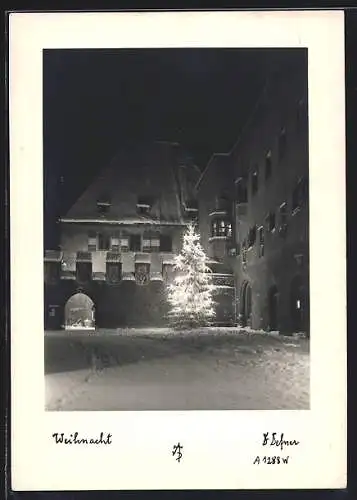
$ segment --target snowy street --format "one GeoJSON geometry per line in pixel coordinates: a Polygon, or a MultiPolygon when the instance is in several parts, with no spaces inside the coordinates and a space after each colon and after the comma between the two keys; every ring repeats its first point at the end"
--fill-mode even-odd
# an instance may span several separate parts
{"type": "Polygon", "coordinates": [[[186,333],[173,332],[168,329],[147,329],[45,332],[45,357],[46,409],[67,411],[76,410],[99,411],[142,410],[248,410],[309,409],[309,343],[308,339],[245,331],[235,328],[215,328],[186,333]]]}

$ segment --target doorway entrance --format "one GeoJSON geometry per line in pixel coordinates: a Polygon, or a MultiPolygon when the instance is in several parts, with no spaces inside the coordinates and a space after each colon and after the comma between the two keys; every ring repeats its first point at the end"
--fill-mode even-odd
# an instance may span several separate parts
{"type": "Polygon", "coordinates": [[[76,293],[69,298],[65,306],[65,328],[70,330],[75,329],[88,329],[95,330],[95,310],[94,303],[90,297],[83,293],[76,293]]]}
{"type": "Polygon", "coordinates": [[[241,326],[251,326],[252,303],[252,291],[249,282],[244,282],[241,289],[240,312],[240,320],[241,326]]]}
{"type": "Polygon", "coordinates": [[[301,332],[305,331],[307,327],[306,322],[306,293],[304,285],[301,276],[297,276],[292,280],[291,287],[291,308],[292,328],[293,332],[301,332]]]}
{"type": "Polygon", "coordinates": [[[268,294],[268,309],[269,323],[269,327],[270,331],[273,331],[278,330],[278,290],[276,285],[274,285],[270,287],[268,294]]]}

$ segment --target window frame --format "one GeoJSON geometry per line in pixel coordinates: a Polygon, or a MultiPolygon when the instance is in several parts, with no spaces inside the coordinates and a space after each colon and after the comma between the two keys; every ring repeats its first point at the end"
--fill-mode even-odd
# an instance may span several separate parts
{"type": "Polygon", "coordinates": [[[160,239],[159,251],[162,252],[166,252],[171,253],[173,250],[173,238],[171,234],[160,234],[159,241],[160,239]],[[163,243],[165,240],[166,237],[166,242],[169,242],[170,244],[166,246],[163,243]]]}
{"type": "Polygon", "coordinates": [[[113,262],[107,261],[106,264],[106,282],[109,284],[114,284],[112,285],[118,284],[121,282],[122,278],[122,263],[120,262],[113,262]],[[110,270],[111,269],[117,269],[118,271],[118,279],[116,280],[110,279],[108,270],[110,270]]]}
{"type": "Polygon", "coordinates": [[[100,251],[107,251],[111,249],[111,235],[106,233],[100,232],[102,233],[97,233],[97,249],[100,251]],[[107,245],[102,245],[103,242],[107,243],[107,245]]]}
{"type": "Polygon", "coordinates": [[[131,234],[127,236],[129,240],[128,243],[129,251],[132,252],[141,252],[142,250],[142,235],[140,234],[131,234]],[[139,245],[133,245],[136,238],[136,243],[140,242],[139,243],[139,245]],[[139,248],[135,248],[135,246],[136,246],[139,248]]]}
{"type": "Polygon", "coordinates": [[[257,168],[252,172],[251,179],[251,188],[252,196],[254,196],[259,190],[259,169],[257,168]]]}
{"type": "Polygon", "coordinates": [[[218,217],[214,219],[213,219],[211,223],[211,238],[224,238],[231,239],[233,235],[233,227],[232,222],[229,218],[225,217],[218,217]]]}

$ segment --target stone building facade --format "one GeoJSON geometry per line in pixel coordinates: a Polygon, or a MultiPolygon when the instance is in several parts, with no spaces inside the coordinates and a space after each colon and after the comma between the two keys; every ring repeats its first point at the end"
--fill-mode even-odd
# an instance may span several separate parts
{"type": "Polygon", "coordinates": [[[308,151],[308,110],[307,59],[302,57],[300,63],[288,60],[276,68],[268,78],[264,89],[249,120],[230,153],[213,156],[197,185],[199,208],[200,229],[203,243],[208,252],[234,276],[235,290],[232,312],[236,322],[254,329],[275,330],[286,333],[300,331],[309,332],[309,243],[308,176],[309,172],[308,151]]]}
{"type": "MultiPolygon", "coordinates": [[[[181,249],[182,235],[188,222],[197,218],[197,204],[195,200],[195,186],[200,172],[178,144],[158,142],[120,152],[100,177],[95,180],[60,221],[60,250],[45,250],[44,265],[45,329],[110,328],[132,326],[161,326],[167,324],[167,285],[173,278],[173,258],[181,249]]],[[[218,282],[223,277],[217,276],[218,282]]]]}

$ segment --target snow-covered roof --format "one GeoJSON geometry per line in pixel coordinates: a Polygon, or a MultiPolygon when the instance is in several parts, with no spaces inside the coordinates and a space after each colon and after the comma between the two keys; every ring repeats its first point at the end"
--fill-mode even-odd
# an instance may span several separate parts
{"type": "Polygon", "coordinates": [[[115,156],[106,170],[92,182],[70,209],[59,221],[66,223],[83,223],[129,225],[135,224],[166,225],[185,225],[185,215],[183,205],[191,196],[191,185],[199,175],[193,163],[188,162],[187,173],[183,174],[179,168],[185,156],[182,148],[175,143],[155,142],[150,144],[140,145],[122,150],[115,156]],[[149,198],[152,202],[148,215],[138,213],[138,200],[144,197],[149,198]]]}
{"type": "Polygon", "coordinates": [[[184,226],[188,224],[188,222],[178,221],[171,221],[163,220],[134,218],[134,217],[128,218],[118,219],[83,217],[61,217],[59,222],[66,223],[77,223],[84,224],[82,223],[97,224],[124,225],[148,225],[150,226],[155,225],[160,226],[164,225],[169,226],[184,226]]]}

